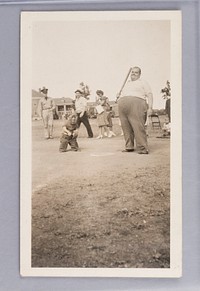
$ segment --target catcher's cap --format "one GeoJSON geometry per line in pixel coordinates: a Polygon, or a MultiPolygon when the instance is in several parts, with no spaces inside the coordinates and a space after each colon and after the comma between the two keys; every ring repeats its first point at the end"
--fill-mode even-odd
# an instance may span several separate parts
{"type": "Polygon", "coordinates": [[[97,90],[96,93],[97,95],[102,94],[100,95],[104,95],[104,92],[101,90],[97,90]]]}

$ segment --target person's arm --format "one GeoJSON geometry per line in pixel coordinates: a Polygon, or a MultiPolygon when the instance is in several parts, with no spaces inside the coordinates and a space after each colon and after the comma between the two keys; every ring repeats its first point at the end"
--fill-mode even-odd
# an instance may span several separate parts
{"type": "Polygon", "coordinates": [[[96,96],[96,100],[95,100],[98,106],[99,104],[100,106],[100,100],[99,96],[96,96]]]}
{"type": "Polygon", "coordinates": [[[68,125],[68,121],[65,116],[64,118],[63,116],[62,129],[63,129],[63,133],[69,136],[71,136],[71,134],[72,134],[70,130],[67,129],[68,125]]]}
{"type": "Polygon", "coordinates": [[[106,111],[110,111],[111,109],[110,102],[109,104],[109,99],[110,98],[106,97],[106,111]]]}
{"type": "Polygon", "coordinates": [[[99,104],[103,106],[104,106],[106,102],[105,103],[105,99],[101,100],[103,99],[99,100],[99,104]]]}
{"type": "Polygon", "coordinates": [[[79,116],[82,117],[83,117],[83,116],[85,112],[85,110],[81,112],[79,116]]]}
{"type": "Polygon", "coordinates": [[[142,83],[144,88],[146,97],[148,101],[148,107],[147,114],[148,116],[152,114],[153,108],[153,96],[152,91],[150,86],[146,81],[142,79],[142,83]]]}
{"type": "Polygon", "coordinates": [[[78,137],[78,128],[74,130],[73,133],[73,137],[78,137]]]}
{"type": "Polygon", "coordinates": [[[52,111],[55,110],[56,107],[55,104],[54,100],[52,99],[51,105],[51,109],[52,111]]]}
{"type": "Polygon", "coordinates": [[[152,114],[153,108],[153,94],[149,92],[147,96],[148,102],[148,108],[147,112],[148,116],[152,114]]]}
{"type": "Polygon", "coordinates": [[[69,136],[73,135],[72,134],[72,132],[65,127],[67,126],[63,126],[63,130],[64,134],[65,134],[69,136]]]}

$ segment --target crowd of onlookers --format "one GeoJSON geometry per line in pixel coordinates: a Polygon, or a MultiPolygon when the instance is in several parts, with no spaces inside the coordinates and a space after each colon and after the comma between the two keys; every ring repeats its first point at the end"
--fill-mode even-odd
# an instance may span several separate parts
{"type": "MultiPolygon", "coordinates": [[[[153,96],[150,86],[146,81],[140,78],[141,74],[141,69],[138,67],[132,67],[129,71],[122,88],[117,97],[120,125],[122,129],[122,134],[124,135],[125,145],[123,152],[134,152],[136,143],[137,152],[140,154],[148,154],[149,152],[147,138],[148,134],[146,130],[146,126],[149,116],[152,116],[153,96]]],[[[71,112],[63,116],[63,121],[62,132],[60,140],[60,152],[66,152],[68,145],[70,145],[72,150],[76,151],[79,149],[77,141],[78,133],[81,123],[83,123],[87,131],[88,138],[93,138],[93,132],[89,121],[87,101],[88,101],[90,93],[89,87],[82,82],[79,84],[79,88],[75,91],[75,97],[71,112]]],[[[96,90],[96,102],[95,110],[99,132],[97,139],[101,139],[105,136],[109,138],[117,135],[113,132],[112,113],[112,109],[110,105],[108,97],[105,96],[103,90],[96,90]]],[[[38,111],[43,120],[46,139],[53,139],[53,113],[55,110],[55,104],[53,99],[47,96],[48,89],[44,87],[41,91],[44,95],[39,102],[38,111]]],[[[170,111],[170,98],[168,98],[166,104],[166,109],[169,119],[169,125],[165,124],[163,130],[165,134],[170,132],[170,121],[171,116],[170,111]]],[[[170,90],[170,86],[168,81],[168,87],[164,88],[161,92],[166,94],[166,88],[170,90]]]]}

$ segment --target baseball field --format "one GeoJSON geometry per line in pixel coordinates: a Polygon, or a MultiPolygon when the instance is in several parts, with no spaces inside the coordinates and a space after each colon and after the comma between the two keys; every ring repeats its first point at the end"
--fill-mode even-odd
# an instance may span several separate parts
{"type": "Polygon", "coordinates": [[[43,126],[41,121],[32,121],[32,267],[51,267],[110,268],[170,268],[170,138],[156,138],[162,133],[157,129],[152,129],[150,124],[148,130],[149,155],[140,155],[135,152],[123,153],[124,141],[119,125],[118,118],[113,118],[114,125],[113,130],[117,136],[110,138],[96,139],[98,132],[96,119],[90,119],[94,135],[93,139],[87,138],[85,126],[81,125],[78,140],[80,151],[74,152],[69,150],[64,153],[59,153],[59,141],[61,130],[61,120],[54,120],[54,139],[46,141],[43,137],[43,126]]]}

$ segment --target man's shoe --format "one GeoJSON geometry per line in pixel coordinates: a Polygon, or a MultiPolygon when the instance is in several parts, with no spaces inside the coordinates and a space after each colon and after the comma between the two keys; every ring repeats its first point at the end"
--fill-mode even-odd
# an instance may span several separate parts
{"type": "Polygon", "coordinates": [[[124,149],[126,150],[122,150],[122,152],[134,152],[134,149],[124,149]]]}
{"type": "Polygon", "coordinates": [[[111,135],[112,136],[116,136],[116,134],[112,131],[110,131],[111,135]]]}
{"type": "Polygon", "coordinates": [[[139,153],[137,154],[148,154],[149,153],[148,150],[142,150],[137,152],[139,153]]]}
{"type": "Polygon", "coordinates": [[[98,135],[100,136],[96,137],[96,139],[102,139],[104,137],[102,135],[98,135]]]}

